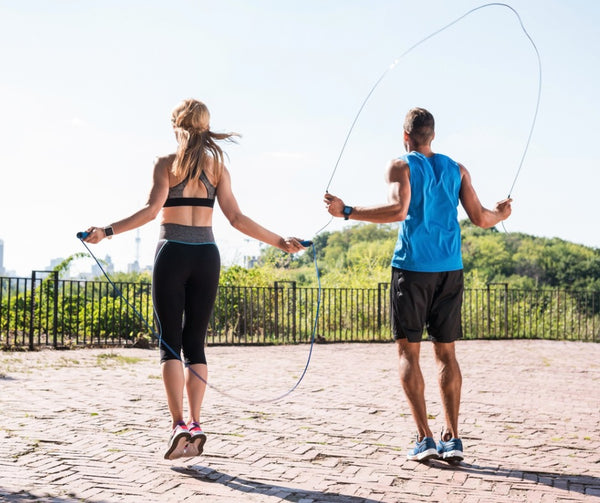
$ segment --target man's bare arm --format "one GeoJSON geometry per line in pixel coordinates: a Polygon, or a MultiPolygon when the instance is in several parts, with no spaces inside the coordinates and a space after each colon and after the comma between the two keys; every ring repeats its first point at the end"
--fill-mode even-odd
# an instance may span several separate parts
{"type": "Polygon", "coordinates": [[[490,228],[509,217],[512,211],[511,206],[512,199],[505,199],[497,202],[494,210],[490,210],[482,205],[472,183],[470,174],[466,168],[459,164],[461,175],[460,201],[469,218],[476,226],[484,228],[490,228]]]}

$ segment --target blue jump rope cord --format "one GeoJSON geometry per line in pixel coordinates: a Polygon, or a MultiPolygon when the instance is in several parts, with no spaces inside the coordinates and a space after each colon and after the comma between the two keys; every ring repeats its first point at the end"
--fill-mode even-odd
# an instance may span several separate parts
{"type": "MultiPolygon", "coordinates": [[[[519,175],[526,155],[528,150],[535,126],[540,104],[542,84],[542,68],[540,55],[537,47],[531,36],[527,31],[518,12],[508,4],[502,3],[487,3],[471,9],[461,16],[415,43],[397,58],[393,62],[381,75],[376,81],[368,93],[360,106],[348,131],[326,187],[326,192],[328,192],[332,181],[336,172],[351,135],[360,116],[368,101],[376,89],[390,71],[397,65],[400,60],[426,41],[441,33],[471,14],[481,9],[494,6],[505,7],[514,13],[518,20],[522,30],[530,42],[535,52],[537,58],[538,72],[538,85],[536,105],[526,144],[521,157],[519,165],[508,194],[508,198],[510,198],[519,175]]],[[[316,235],[323,231],[331,222],[333,217],[323,227],[316,232],[316,235]]]]}
{"type": "Polygon", "coordinates": [[[275,402],[282,399],[292,393],[299,385],[305,376],[307,372],[311,359],[314,345],[319,315],[321,301],[322,291],[315,246],[311,242],[318,285],[317,306],[308,357],[305,366],[301,375],[297,381],[289,390],[282,394],[271,399],[249,400],[234,396],[222,390],[211,384],[201,376],[191,367],[182,360],[181,355],[177,354],[174,349],[167,344],[148,322],[145,318],[128,299],[124,296],[122,292],[111,279],[98,259],[83,240],[88,234],[80,232],[77,236],[115,291],[126,303],[140,319],[155,338],[180,361],[188,368],[190,372],[212,389],[225,396],[232,399],[249,404],[275,402]]]}

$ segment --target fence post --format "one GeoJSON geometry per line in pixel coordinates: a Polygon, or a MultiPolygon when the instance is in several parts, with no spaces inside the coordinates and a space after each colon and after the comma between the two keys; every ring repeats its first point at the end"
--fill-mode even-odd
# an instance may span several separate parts
{"type": "Polygon", "coordinates": [[[274,315],[275,321],[274,319],[275,324],[274,329],[275,334],[275,339],[278,340],[279,336],[279,288],[278,281],[274,281],[274,297],[275,303],[274,308],[275,312],[274,315]]]}
{"type": "MultiPolygon", "coordinates": [[[[34,341],[35,321],[35,299],[36,289],[37,273],[47,273],[52,274],[53,278],[53,326],[52,330],[53,340],[53,346],[57,348],[57,331],[58,309],[58,271],[51,271],[33,270],[31,274],[31,290],[29,310],[30,311],[29,330],[29,350],[33,351],[35,347],[34,341]]],[[[41,295],[44,295],[44,290],[42,287],[41,295]]],[[[40,335],[42,328],[40,319],[40,335]]],[[[48,306],[47,300],[45,304],[47,308],[48,306]]]]}
{"type": "Polygon", "coordinates": [[[54,284],[53,293],[53,299],[54,303],[53,308],[53,347],[56,349],[58,345],[57,340],[58,311],[58,287],[59,289],[58,280],[58,271],[52,271],[53,277],[53,286],[54,284]]]}
{"type": "Polygon", "coordinates": [[[504,283],[504,311],[505,333],[505,338],[508,339],[508,283],[504,283]]]}
{"type": "Polygon", "coordinates": [[[34,346],[33,335],[34,330],[35,298],[35,291],[36,271],[32,271],[31,276],[31,292],[30,309],[29,332],[29,350],[32,351],[34,350],[34,346]]]}
{"type": "Polygon", "coordinates": [[[490,283],[488,283],[487,286],[487,323],[488,332],[487,334],[489,338],[491,335],[491,321],[490,300],[490,283]]]}

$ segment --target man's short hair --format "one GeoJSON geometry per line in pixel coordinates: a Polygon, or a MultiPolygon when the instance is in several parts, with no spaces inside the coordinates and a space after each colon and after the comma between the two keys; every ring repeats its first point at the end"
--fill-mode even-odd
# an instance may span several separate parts
{"type": "Polygon", "coordinates": [[[430,112],[423,108],[415,107],[408,111],[404,124],[404,130],[410,137],[417,146],[420,146],[429,144],[433,138],[435,129],[435,123],[433,115],[430,112]]]}

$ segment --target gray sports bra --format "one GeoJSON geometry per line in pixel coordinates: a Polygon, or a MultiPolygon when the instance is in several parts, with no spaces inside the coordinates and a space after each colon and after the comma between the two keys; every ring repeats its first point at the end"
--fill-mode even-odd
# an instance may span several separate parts
{"type": "Polygon", "coordinates": [[[207,189],[207,197],[203,198],[195,197],[184,197],[183,192],[188,180],[184,180],[175,186],[169,188],[168,197],[163,206],[163,207],[186,206],[198,206],[213,207],[216,194],[216,187],[212,185],[203,170],[199,178],[207,189]]]}

